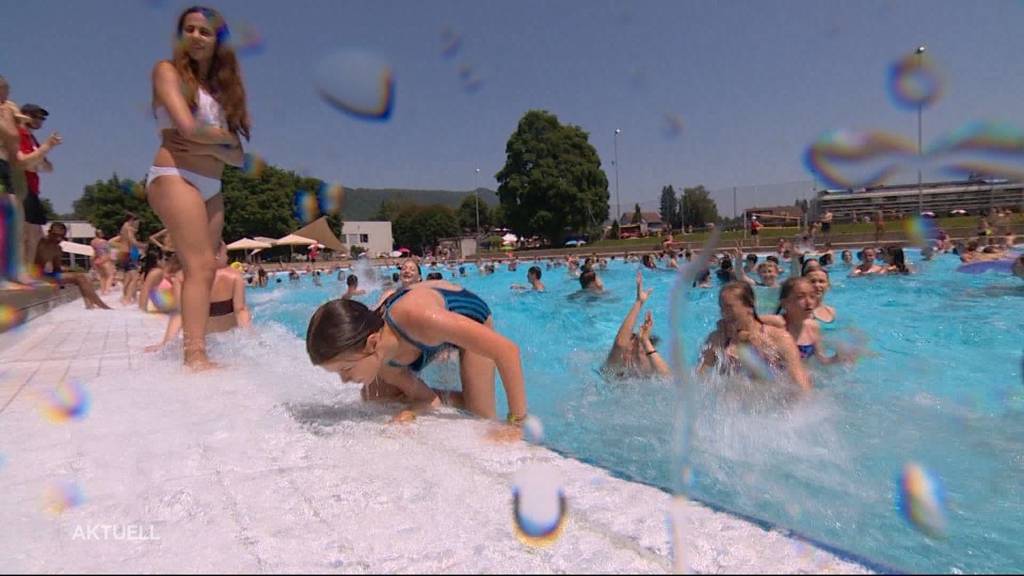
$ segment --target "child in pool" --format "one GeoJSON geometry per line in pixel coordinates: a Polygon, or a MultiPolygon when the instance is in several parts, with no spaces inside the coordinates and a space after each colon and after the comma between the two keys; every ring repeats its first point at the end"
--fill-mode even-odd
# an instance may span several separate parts
{"type": "Polygon", "coordinates": [[[782,285],[778,309],[775,314],[763,317],[765,323],[784,328],[794,340],[801,359],[806,361],[813,357],[826,364],[842,361],[838,354],[830,357],[825,355],[822,344],[820,327],[814,315],[820,301],[812,284],[806,277],[795,277],[786,280],[782,285]]]}
{"type": "Polygon", "coordinates": [[[496,412],[494,371],[497,366],[508,399],[510,423],[519,424],[526,416],[527,407],[524,381],[518,345],[494,330],[490,308],[474,293],[445,281],[425,281],[402,288],[374,311],[353,300],[333,300],[321,306],[311,318],[306,337],[307,351],[313,364],[339,374],[345,380],[364,384],[364,398],[397,397],[415,404],[418,409],[440,406],[442,402],[438,394],[419,378],[418,373],[444,349],[454,346],[460,350],[461,397],[467,410],[485,418],[494,418],[496,412]]]}

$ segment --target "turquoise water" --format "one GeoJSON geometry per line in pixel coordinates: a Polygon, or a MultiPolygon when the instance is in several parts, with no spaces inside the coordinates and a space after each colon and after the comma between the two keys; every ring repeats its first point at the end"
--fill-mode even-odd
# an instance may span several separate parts
{"type": "MultiPolygon", "coordinates": [[[[839,312],[839,323],[825,332],[826,338],[865,346],[871,352],[853,366],[815,369],[815,392],[810,399],[788,406],[718,394],[725,382],[702,383],[693,452],[694,496],[727,509],[778,525],[849,552],[900,570],[951,572],[1024,571],[1024,384],[1021,373],[1024,338],[1024,282],[1004,274],[956,274],[957,258],[946,256],[922,265],[919,275],[848,280],[843,267],[832,268],[833,289],[825,299],[839,312]],[[945,488],[948,528],[946,538],[934,540],[915,530],[897,511],[897,475],[908,460],[928,468],[945,488]]],[[[645,381],[607,382],[596,373],[634,296],[635,265],[616,262],[600,273],[611,295],[597,299],[568,300],[579,284],[562,267],[543,272],[548,294],[517,293],[508,289],[511,283],[525,283],[526,266],[481,278],[470,265],[470,277],[458,281],[490,302],[499,329],[521,346],[531,412],[543,420],[547,446],[613,471],[623,477],[672,489],[673,431],[677,428],[676,395],[671,382],[645,381]]],[[[309,277],[248,292],[258,323],[279,322],[303,339],[310,314],[320,303],[343,293],[345,284],[328,275],[322,287],[313,287],[309,277]]],[[[718,319],[715,290],[695,290],[689,294],[682,335],[687,357],[694,363],[699,345],[718,319]]],[[[654,333],[662,336],[661,350],[669,351],[668,300],[674,274],[645,270],[645,283],[655,289],[646,307],[655,313],[654,333]]],[[[443,363],[430,367],[423,377],[434,385],[455,385],[458,368],[443,363]]],[[[758,288],[759,307],[767,312],[777,291],[758,288]]],[[[374,292],[363,300],[371,305],[377,300],[374,292]]]]}

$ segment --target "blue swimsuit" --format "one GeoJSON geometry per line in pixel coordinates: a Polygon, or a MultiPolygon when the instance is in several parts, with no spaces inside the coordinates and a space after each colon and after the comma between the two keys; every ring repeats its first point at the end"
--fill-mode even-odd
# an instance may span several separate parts
{"type": "Polygon", "coordinates": [[[799,351],[801,359],[807,359],[815,355],[816,349],[814,344],[799,345],[798,343],[797,347],[799,351]]]}
{"type": "MultiPolygon", "coordinates": [[[[445,306],[448,311],[459,314],[483,325],[491,315],[491,311],[487,304],[477,295],[465,289],[453,290],[438,287],[433,289],[443,297],[445,306]]],[[[384,304],[385,308],[384,318],[388,325],[402,338],[420,350],[421,354],[417,360],[406,366],[389,360],[388,364],[395,367],[407,367],[414,372],[418,372],[428,365],[437,354],[451,345],[446,342],[436,346],[430,346],[422,343],[409,336],[392,318],[390,311],[396,302],[409,292],[409,289],[403,289],[396,293],[384,304]]]]}

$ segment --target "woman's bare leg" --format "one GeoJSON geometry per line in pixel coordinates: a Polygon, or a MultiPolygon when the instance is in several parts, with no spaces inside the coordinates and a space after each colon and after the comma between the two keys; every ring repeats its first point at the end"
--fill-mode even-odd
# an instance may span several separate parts
{"type": "Polygon", "coordinates": [[[187,366],[194,369],[210,368],[211,364],[206,354],[205,330],[209,314],[210,294],[215,274],[215,259],[212,242],[209,236],[207,208],[198,190],[178,176],[161,176],[150,183],[147,192],[149,202],[174,239],[177,252],[183,266],[184,278],[181,300],[182,323],[184,346],[184,361],[187,366]]]}
{"type": "MultiPolygon", "coordinates": [[[[490,359],[479,354],[462,350],[460,357],[460,369],[462,385],[462,393],[466,409],[480,417],[492,419],[496,418],[495,381],[495,363],[490,359]]],[[[488,319],[486,325],[493,329],[493,319],[488,319]]]]}
{"type": "Polygon", "coordinates": [[[206,201],[206,207],[208,218],[208,225],[209,237],[213,244],[212,249],[216,252],[222,239],[222,235],[224,223],[224,203],[222,194],[218,194],[206,201]]]}

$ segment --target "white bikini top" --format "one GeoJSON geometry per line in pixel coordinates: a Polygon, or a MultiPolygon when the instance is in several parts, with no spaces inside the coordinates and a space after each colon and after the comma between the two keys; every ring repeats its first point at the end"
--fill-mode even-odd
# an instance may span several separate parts
{"type": "MultiPolygon", "coordinates": [[[[221,129],[227,129],[228,125],[224,112],[221,106],[210,94],[200,87],[197,92],[197,108],[194,112],[194,117],[197,122],[202,125],[214,126],[221,129]]],[[[169,114],[164,106],[158,106],[155,113],[157,121],[158,129],[161,131],[175,128],[169,114]]]]}

